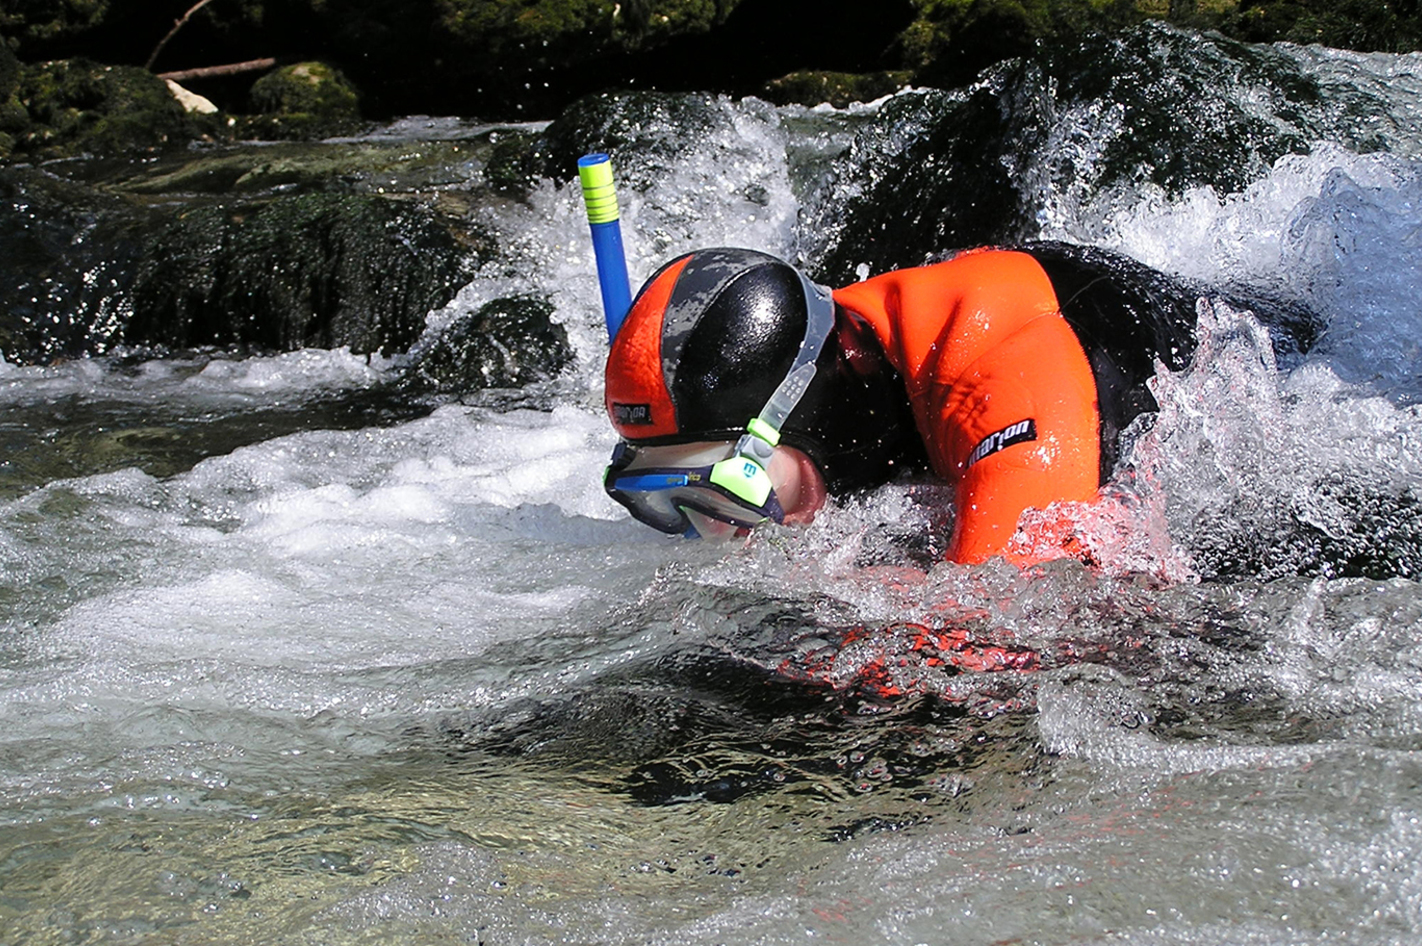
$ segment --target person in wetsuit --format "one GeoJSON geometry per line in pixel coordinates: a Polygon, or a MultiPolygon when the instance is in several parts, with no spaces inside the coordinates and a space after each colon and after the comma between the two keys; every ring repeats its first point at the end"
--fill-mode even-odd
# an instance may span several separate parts
{"type": "Polygon", "coordinates": [[[691,252],[666,264],[643,286],[611,347],[606,369],[606,408],[621,439],[604,479],[608,493],[640,520],[664,532],[695,536],[752,528],[765,521],[806,522],[829,495],[873,487],[907,470],[927,468],[954,486],[955,524],[947,558],[976,563],[1006,552],[1022,511],[1060,501],[1091,501],[1116,464],[1120,434],[1137,415],[1157,408],[1146,385],[1158,360],[1178,371],[1193,353],[1194,292],[1122,256],[1059,244],[1036,244],[1017,249],[980,248],[935,264],[890,272],[830,292],[779,259],[750,250],[719,248],[691,252]]]}

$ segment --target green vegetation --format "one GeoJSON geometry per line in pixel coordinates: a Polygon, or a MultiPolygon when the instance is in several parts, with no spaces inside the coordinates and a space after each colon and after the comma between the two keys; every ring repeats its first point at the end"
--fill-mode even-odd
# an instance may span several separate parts
{"type": "Polygon", "coordinates": [[[839,103],[878,97],[901,83],[957,88],[995,62],[1044,50],[1070,49],[1086,37],[1155,19],[1251,42],[1285,41],[1394,52],[1422,49],[1422,17],[1417,0],[884,0],[882,37],[865,36],[865,0],[437,0],[212,0],[194,14],[159,57],[159,68],[207,66],[271,56],[290,65],[259,79],[200,80],[194,91],[210,96],[237,120],[199,122],[176,113],[159,89],[128,68],[144,61],[192,0],[0,0],[0,159],[13,155],[59,156],[85,150],[152,148],[198,136],[317,137],[348,131],[361,115],[428,113],[523,119],[555,116],[580,96],[616,88],[674,88],[691,63],[700,89],[738,93],[757,91],[776,102],[839,103]],[[849,73],[836,62],[817,62],[764,34],[765,12],[781,1],[821,34],[853,39],[818,45],[821,58],[834,58],[830,49],[861,46],[865,53],[849,73]]]}

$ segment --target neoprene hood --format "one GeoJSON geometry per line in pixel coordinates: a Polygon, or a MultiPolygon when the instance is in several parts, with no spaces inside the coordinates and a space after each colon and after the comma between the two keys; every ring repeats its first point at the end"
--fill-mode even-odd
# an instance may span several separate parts
{"type": "MultiPolygon", "coordinates": [[[[806,333],[807,293],[797,270],[777,258],[751,250],[718,248],[696,251],[668,262],[643,285],[611,347],[606,370],[606,406],[614,427],[630,443],[649,445],[707,440],[736,440],[762,408],[790,369],[806,333]]],[[[901,378],[887,360],[869,324],[836,305],[835,326],[817,360],[815,377],[781,429],[782,442],[809,454],[834,492],[884,483],[906,464],[919,465],[922,451],[901,378]]]]}

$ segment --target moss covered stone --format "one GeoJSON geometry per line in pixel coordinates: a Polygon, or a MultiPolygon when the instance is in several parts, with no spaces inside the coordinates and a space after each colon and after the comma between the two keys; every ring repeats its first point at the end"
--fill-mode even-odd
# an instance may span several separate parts
{"type": "Polygon", "coordinates": [[[250,97],[255,111],[263,113],[308,113],[330,117],[350,118],[359,116],[358,96],[355,89],[339,70],[327,64],[319,62],[302,62],[277,69],[260,78],[252,87],[250,97]]]}
{"type": "Polygon", "coordinates": [[[68,156],[84,152],[110,154],[156,149],[184,142],[199,134],[199,128],[173,97],[162,80],[147,71],[135,67],[102,65],[81,58],[26,66],[21,71],[16,97],[25,115],[11,114],[9,123],[25,125],[15,133],[17,150],[48,158],[68,156]]]}
{"type": "Polygon", "coordinates": [[[359,97],[355,88],[338,69],[322,62],[302,62],[277,69],[256,81],[249,94],[251,105],[257,116],[248,122],[245,131],[248,136],[262,136],[282,138],[313,137],[349,132],[358,127],[360,118],[359,97]]]}

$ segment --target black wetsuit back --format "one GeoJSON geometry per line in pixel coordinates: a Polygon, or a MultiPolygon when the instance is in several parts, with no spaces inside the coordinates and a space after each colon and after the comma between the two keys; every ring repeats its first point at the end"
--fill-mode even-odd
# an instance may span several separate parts
{"type": "Polygon", "coordinates": [[[1036,258],[1050,277],[1065,318],[1081,341],[1095,377],[1099,401],[1102,483],[1106,481],[1119,459],[1120,435],[1139,414],[1156,411],[1158,406],[1146,383],[1156,372],[1156,358],[1173,371],[1187,367],[1195,351],[1196,303],[1205,292],[1200,287],[1162,273],[1122,255],[1091,247],[1046,242],[1029,244],[1018,248],[1036,258]]]}

